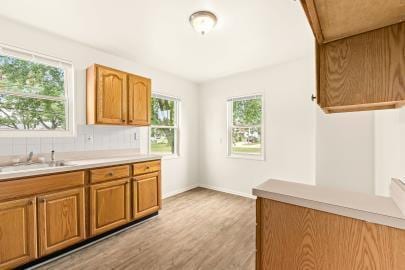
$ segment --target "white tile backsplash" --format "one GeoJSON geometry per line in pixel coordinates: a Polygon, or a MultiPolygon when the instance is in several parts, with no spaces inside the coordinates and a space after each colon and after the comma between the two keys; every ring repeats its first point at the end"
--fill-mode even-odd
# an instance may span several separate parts
{"type": "Polygon", "coordinates": [[[52,150],[59,152],[85,151],[118,149],[139,149],[140,143],[138,138],[140,137],[139,128],[135,127],[125,127],[95,126],[79,125],[77,129],[77,133],[76,137],[71,137],[63,138],[59,137],[39,138],[35,137],[23,138],[0,138],[0,156],[17,155],[25,155],[31,151],[35,153],[48,153],[52,150]],[[87,142],[87,136],[92,136],[93,141],[87,142]],[[134,133],[136,133],[137,140],[134,140],[134,133]]]}

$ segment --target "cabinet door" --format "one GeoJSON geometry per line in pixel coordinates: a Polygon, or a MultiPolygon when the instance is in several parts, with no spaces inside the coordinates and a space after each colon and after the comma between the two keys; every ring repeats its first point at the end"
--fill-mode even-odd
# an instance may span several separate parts
{"type": "Polygon", "coordinates": [[[105,183],[93,185],[90,188],[90,234],[93,236],[104,232],[125,224],[129,221],[130,215],[129,179],[123,179],[105,183]]]}
{"type": "Polygon", "coordinates": [[[405,73],[405,59],[404,55],[405,39],[405,22],[329,43],[317,46],[318,101],[321,107],[328,113],[385,109],[400,107],[405,103],[405,80],[403,80],[405,73]]]}
{"type": "Polygon", "coordinates": [[[85,239],[85,228],[84,221],[85,217],[84,194],[84,188],[79,188],[75,189],[69,190],[38,197],[38,212],[39,244],[39,255],[43,256],[64,248],[85,239]]]}
{"type": "Polygon", "coordinates": [[[150,125],[151,87],[151,83],[150,79],[145,78],[133,75],[129,75],[128,86],[128,124],[133,125],[150,125]]]}
{"type": "Polygon", "coordinates": [[[127,120],[127,77],[126,73],[99,66],[97,68],[97,95],[96,99],[97,115],[97,124],[125,124],[127,120]]]}
{"type": "Polygon", "coordinates": [[[133,186],[132,185],[133,193],[133,218],[136,219],[143,217],[156,212],[161,208],[161,191],[160,176],[160,172],[153,173],[147,174],[134,177],[133,186]]]}
{"type": "Polygon", "coordinates": [[[18,200],[8,202],[0,203],[0,269],[5,269],[12,268],[32,260],[36,258],[36,243],[37,239],[36,234],[36,217],[35,213],[36,207],[34,198],[30,198],[26,199],[18,200]]]}

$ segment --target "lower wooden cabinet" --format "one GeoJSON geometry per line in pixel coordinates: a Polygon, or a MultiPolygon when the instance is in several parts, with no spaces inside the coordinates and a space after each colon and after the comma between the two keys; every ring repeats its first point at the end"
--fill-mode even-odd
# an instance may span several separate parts
{"type": "Polygon", "coordinates": [[[129,179],[122,179],[100,184],[95,184],[90,187],[90,235],[93,236],[107,231],[129,222],[130,218],[130,200],[129,179]]]}
{"type": "Polygon", "coordinates": [[[161,206],[161,192],[160,161],[156,160],[133,164],[125,164],[118,166],[81,171],[34,177],[23,179],[4,181],[0,182],[0,269],[8,269],[18,267],[24,264],[71,246],[91,237],[104,233],[128,223],[132,220],[141,218],[157,212],[161,206]],[[86,174],[89,176],[86,181],[86,174]]]}
{"type": "Polygon", "coordinates": [[[134,177],[133,182],[132,188],[133,200],[133,218],[135,219],[140,218],[158,211],[161,206],[161,197],[160,195],[161,191],[160,176],[160,172],[151,173],[137,176],[134,177]]]}
{"type": "Polygon", "coordinates": [[[38,206],[39,256],[43,256],[64,248],[79,242],[85,238],[85,227],[84,223],[85,217],[84,194],[84,188],[83,187],[51,194],[38,197],[38,206]]]}
{"type": "Polygon", "coordinates": [[[12,268],[37,258],[36,244],[37,246],[36,221],[36,208],[35,197],[30,198],[1,203],[0,204],[0,269],[7,269],[12,268]]]}

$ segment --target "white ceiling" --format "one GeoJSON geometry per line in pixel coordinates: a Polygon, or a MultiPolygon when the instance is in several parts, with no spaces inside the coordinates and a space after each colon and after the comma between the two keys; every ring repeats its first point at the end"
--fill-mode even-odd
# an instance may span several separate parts
{"type": "Polygon", "coordinates": [[[285,0],[141,0],[1,0],[0,15],[92,46],[100,49],[171,73],[196,82],[202,82],[240,72],[284,62],[304,56],[313,50],[314,40],[299,1],[285,0]],[[189,15],[198,10],[206,9],[215,13],[219,20],[216,28],[205,36],[201,36],[192,29],[188,21],[189,15]]]}

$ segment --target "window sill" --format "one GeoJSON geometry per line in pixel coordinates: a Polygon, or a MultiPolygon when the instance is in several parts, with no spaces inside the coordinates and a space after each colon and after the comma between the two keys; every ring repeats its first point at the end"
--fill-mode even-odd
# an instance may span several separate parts
{"type": "Polygon", "coordinates": [[[66,131],[26,131],[20,130],[22,131],[10,130],[1,130],[0,133],[0,137],[3,138],[13,138],[17,137],[18,138],[49,137],[74,137],[77,135],[76,134],[74,130],[66,131]]]}
{"type": "Polygon", "coordinates": [[[241,155],[231,154],[226,156],[227,158],[236,159],[254,160],[259,161],[265,161],[265,157],[261,155],[257,156],[253,155],[241,155]]]}

